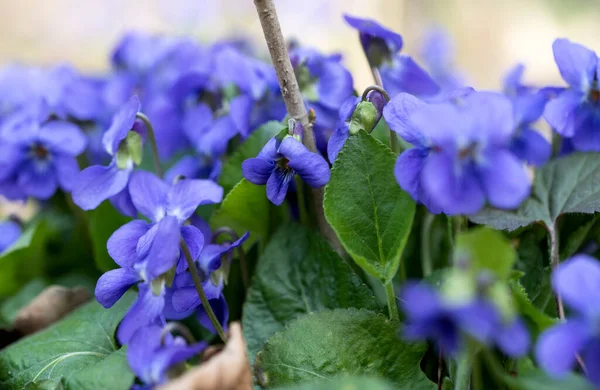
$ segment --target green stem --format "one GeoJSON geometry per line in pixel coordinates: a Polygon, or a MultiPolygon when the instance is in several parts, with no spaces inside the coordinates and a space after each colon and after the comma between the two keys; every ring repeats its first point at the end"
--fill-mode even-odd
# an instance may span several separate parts
{"type": "Polygon", "coordinates": [[[451,216],[446,215],[447,223],[447,232],[450,243],[451,248],[449,249],[453,250],[454,246],[454,235],[453,220],[451,216]]]}
{"type": "Polygon", "coordinates": [[[185,258],[197,292],[202,304],[213,326],[224,343],[227,343],[227,337],[210,304],[204,291],[200,277],[187,245],[182,238],[180,241],[180,246],[185,258]]]}
{"type": "Polygon", "coordinates": [[[152,150],[156,174],[162,179],[163,174],[161,164],[160,166],[160,161],[157,147],[157,143],[154,130],[152,125],[149,119],[144,113],[139,112],[136,114],[136,118],[142,121],[147,129],[148,134],[148,138],[150,142],[152,150]]]}
{"type": "MultiPolygon", "coordinates": [[[[560,261],[559,252],[559,247],[558,234],[555,223],[553,223],[552,226],[548,227],[549,245],[549,252],[551,263],[552,271],[554,272],[558,266],[560,261]]],[[[565,314],[562,299],[557,292],[555,296],[557,306],[558,316],[561,320],[564,320],[565,314]]]]}
{"type": "Polygon", "coordinates": [[[306,206],[306,199],[304,193],[304,184],[301,178],[297,174],[295,178],[297,200],[301,223],[305,226],[309,227],[309,218],[306,206]]]}
{"type": "MultiPolygon", "coordinates": [[[[188,247],[182,237],[180,240],[180,246],[185,258],[197,292],[203,306],[206,311],[213,326],[224,343],[227,343],[227,337],[210,304],[204,291],[200,277],[188,247]]],[[[156,139],[153,127],[145,114],[137,112],[136,117],[144,123],[147,129],[149,138],[153,153],[153,154],[156,173],[161,179],[163,174],[159,158],[156,139]]]]}
{"type": "Polygon", "coordinates": [[[455,385],[454,390],[469,390],[470,383],[470,379],[474,356],[471,350],[467,348],[460,354],[457,363],[456,376],[454,379],[455,385]]]}
{"type": "Polygon", "coordinates": [[[488,367],[491,373],[498,381],[503,383],[512,389],[521,389],[522,387],[518,381],[507,374],[500,362],[497,361],[497,360],[490,351],[484,349],[482,353],[488,367]]]}
{"type": "Polygon", "coordinates": [[[390,281],[386,283],[385,282],[384,286],[386,293],[390,319],[395,321],[399,321],[399,313],[396,301],[396,298],[392,281],[390,281]]]}
{"type": "Polygon", "coordinates": [[[433,214],[427,213],[423,221],[421,232],[421,254],[422,268],[423,278],[428,277],[433,271],[433,263],[431,257],[430,242],[431,228],[435,217],[433,214]]]}
{"type": "MultiPolygon", "coordinates": [[[[390,127],[389,134],[390,149],[396,154],[399,154],[400,150],[400,145],[396,134],[390,127]]],[[[384,89],[383,82],[379,70],[375,67],[371,67],[372,74],[376,85],[384,89]]]]}

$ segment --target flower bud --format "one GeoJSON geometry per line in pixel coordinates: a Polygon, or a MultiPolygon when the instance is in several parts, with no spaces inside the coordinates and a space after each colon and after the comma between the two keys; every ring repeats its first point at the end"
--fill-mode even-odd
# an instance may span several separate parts
{"type": "Polygon", "coordinates": [[[378,111],[374,104],[368,101],[361,101],[357,106],[350,118],[349,127],[349,131],[351,135],[357,134],[361,130],[363,130],[370,133],[376,125],[381,117],[381,111],[378,111]]]}

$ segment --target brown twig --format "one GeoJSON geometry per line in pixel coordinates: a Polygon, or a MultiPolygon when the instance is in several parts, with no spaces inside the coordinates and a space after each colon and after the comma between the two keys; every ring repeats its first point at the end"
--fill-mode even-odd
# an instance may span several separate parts
{"type": "MultiPolygon", "coordinates": [[[[312,152],[317,152],[313,130],[297,80],[290,60],[286,44],[282,32],[273,0],[254,0],[255,5],[273,64],[276,72],[282,95],[289,116],[300,123],[304,127],[303,144],[312,152]]],[[[312,189],[312,196],[318,224],[320,231],[329,241],[339,254],[343,254],[343,249],[335,233],[325,219],[323,207],[324,188],[312,189]]]]}

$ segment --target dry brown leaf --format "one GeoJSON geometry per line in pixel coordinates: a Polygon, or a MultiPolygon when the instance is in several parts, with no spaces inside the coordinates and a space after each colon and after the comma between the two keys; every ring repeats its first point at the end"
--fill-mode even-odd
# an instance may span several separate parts
{"type": "Polygon", "coordinates": [[[43,291],[26,306],[19,311],[13,323],[14,328],[22,334],[27,335],[39,331],[56,322],[82,304],[89,300],[91,296],[87,289],[80,287],[68,288],[61,286],[53,285],[48,287],[43,291]]]}
{"type": "Polygon", "coordinates": [[[232,323],[230,326],[229,339],[225,348],[219,351],[219,348],[210,348],[205,351],[204,358],[209,359],[201,365],[193,368],[188,371],[183,375],[158,388],[158,390],[252,390],[252,377],[249,362],[246,353],[246,346],[241,327],[239,323],[232,323]]]}

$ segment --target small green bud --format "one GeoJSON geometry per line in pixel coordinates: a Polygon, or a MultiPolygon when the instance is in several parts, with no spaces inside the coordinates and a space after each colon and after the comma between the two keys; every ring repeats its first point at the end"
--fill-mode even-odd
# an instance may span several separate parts
{"type": "Polygon", "coordinates": [[[350,119],[349,130],[351,135],[357,134],[361,129],[369,133],[370,133],[376,125],[382,115],[379,115],[375,106],[371,102],[367,101],[361,101],[357,106],[352,115],[350,119]]]}
{"type": "Polygon", "coordinates": [[[141,135],[134,131],[130,131],[125,138],[119,145],[116,155],[116,163],[119,169],[127,169],[131,168],[133,164],[140,165],[143,157],[143,143],[141,135]]]}
{"type": "Polygon", "coordinates": [[[477,296],[477,286],[471,275],[456,269],[452,269],[447,275],[441,287],[441,293],[443,297],[447,302],[458,305],[464,304],[472,301],[477,296]]]}

